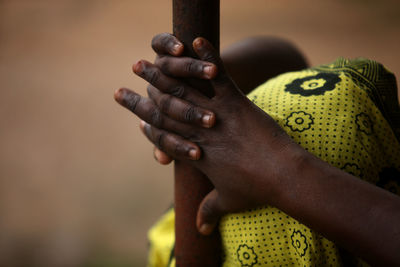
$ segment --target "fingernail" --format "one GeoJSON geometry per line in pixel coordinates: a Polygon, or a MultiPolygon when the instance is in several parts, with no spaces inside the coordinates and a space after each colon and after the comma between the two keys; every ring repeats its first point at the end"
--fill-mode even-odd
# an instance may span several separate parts
{"type": "Polygon", "coordinates": [[[145,121],[141,121],[140,126],[141,129],[143,126],[143,133],[148,136],[149,136],[151,130],[151,126],[147,123],[145,121]]]}
{"type": "Polygon", "coordinates": [[[140,128],[142,131],[143,132],[144,132],[144,128],[146,123],[144,122],[146,121],[141,120],[140,123],[140,128]]]}
{"type": "Polygon", "coordinates": [[[174,44],[172,49],[175,54],[178,54],[179,53],[182,46],[181,44],[174,44]]]}
{"type": "Polygon", "coordinates": [[[188,155],[189,153],[190,158],[193,160],[197,160],[198,158],[198,154],[196,149],[190,149],[188,155]]]}
{"type": "Polygon", "coordinates": [[[211,128],[215,123],[215,118],[214,114],[206,114],[202,116],[202,126],[206,128],[211,128]]]}
{"type": "Polygon", "coordinates": [[[114,92],[114,98],[117,102],[121,104],[123,99],[123,93],[124,89],[122,88],[118,89],[114,92]]]}
{"type": "Polygon", "coordinates": [[[210,224],[204,223],[206,224],[201,225],[200,230],[200,232],[204,235],[208,235],[212,233],[213,229],[212,225],[210,224]]]}
{"type": "Polygon", "coordinates": [[[203,126],[208,128],[210,127],[210,123],[211,115],[207,114],[205,115],[203,115],[202,120],[202,122],[203,126]]]}
{"type": "Polygon", "coordinates": [[[205,78],[206,78],[210,79],[212,76],[212,66],[207,65],[207,67],[206,65],[203,69],[203,73],[205,74],[205,78]]]}
{"type": "Polygon", "coordinates": [[[160,156],[160,151],[157,149],[155,149],[154,152],[154,158],[159,162],[161,161],[159,160],[161,155],[160,156]]]}
{"type": "Polygon", "coordinates": [[[144,67],[141,60],[140,60],[134,65],[133,70],[136,74],[139,74],[143,72],[143,69],[144,67]]]}
{"type": "Polygon", "coordinates": [[[200,38],[196,38],[194,42],[194,45],[199,48],[200,47],[203,45],[203,40],[200,38]]]}

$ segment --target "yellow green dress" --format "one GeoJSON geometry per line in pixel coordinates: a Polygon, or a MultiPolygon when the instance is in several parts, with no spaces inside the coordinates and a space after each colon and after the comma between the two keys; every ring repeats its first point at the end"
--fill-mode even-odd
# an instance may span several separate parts
{"type": "MultiPolygon", "coordinates": [[[[332,165],[357,177],[400,195],[400,146],[398,137],[400,132],[400,113],[397,98],[397,87],[394,75],[377,62],[364,59],[347,60],[339,59],[332,63],[300,71],[283,74],[267,81],[249,94],[248,98],[276,120],[294,140],[306,150],[332,165]]],[[[242,267],[263,266],[366,266],[364,262],[351,255],[326,238],[274,207],[265,206],[243,212],[225,215],[220,221],[219,230],[221,234],[223,251],[223,266],[238,266],[242,267]]],[[[153,227],[149,233],[150,246],[148,266],[175,266],[173,255],[174,239],[174,212],[171,208],[153,227]]]]}

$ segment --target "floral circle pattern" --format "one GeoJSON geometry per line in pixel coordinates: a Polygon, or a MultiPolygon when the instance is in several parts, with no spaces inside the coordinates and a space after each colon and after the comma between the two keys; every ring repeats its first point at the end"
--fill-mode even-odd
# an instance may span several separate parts
{"type": "Polygon", "coordinates": [[[256,264],[257,264],[257,254],[254,252],[253,247],[250,247],[245,244],[240,244],[237,250],[237,255],[238,259],[241,264],[242,267],[251,267],[256,264]]]}
{"type": "Polygon", "coordinates": [[[353,163],[346,163],[341,169],[347,172],[348,173],[353,175],[357,177],[362,177],[362,172],[358,165],[353,163]]]}
{"type": "Polygon", "coordinates": [[[373,124],[371,118],[365,113],[361,113],[356,115],[356,122],[355,120],[358,129],[368,135],[370,135],[373,131],[373,124]]]}
{"type": "Polygon", "coordinates": [[[312,124],[314,123],[314,119],[311,114],[309,114],[303,111],[298,111],[300,112],[293,112],[287,117],[285,125],[289,127],[293,131],[303,132],[305,130],[310,129],[312,124]]]}
{"type": "Polygon", "coordinates": [[[303,96],[319,95],[323,95],[326,91],[330,91],[335,89],[336,84],[342,80],[337,74],[331,73],[319,73],[319,74],[312,76],[297,79],[286,85],[285,91],[294,94],[299,94],[303,96]]]}
{"type": "Polygon", "coordinates": [[[296,249],[297,253],[301,256],[305,256],[306,252],[307,248],[308,250],[308,245],[306,237],[298,230],[294,230],[291,236],[292,244],[292,246],[296,249]]]}
{"type": "Polygon", "coordinates": [[[384,168],[379,174],[379,181],[376,185],[391,192],[395,194],[400,195],[400,173],[396,168],[390,167],[392,168],[384,168]]]}
{"type": "Polygon", "coordinates": [[[305,90],[314,90],[316,89],[324,86],[326,82],[326,80],[319,78],[321,79],[314,79],[308,80],[303,82],[300,86],[301,87],[305,90]]]}

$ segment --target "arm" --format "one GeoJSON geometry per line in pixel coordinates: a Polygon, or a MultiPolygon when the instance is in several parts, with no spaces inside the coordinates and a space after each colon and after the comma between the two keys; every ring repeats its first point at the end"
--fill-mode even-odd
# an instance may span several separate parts
{"type": "Polygon", "coordinates": [[[300,149],[295,174],[291,178],[280,181],[278,197],[276,199],[276,205],[281,209],[311,228],[322,233],[327,237],[375,266],[398,266],[400,262],[400,200],[398,196],[366,182],[326,163],[307,152],[300,149]]]}
{"type": "MultiPolygon", "coordinates": [[[[174,157],[187,162],[207,175],[216,188],[205,197],[199,208],[197,222],[199,230],[204,234],[211,233],[221,215],[267,204],[275,206],[349,250],[372,264],[387,265],[400,265],[400,237],[400,201],[399,197],[360,180],[318,159],[293,142],[274,120],[248,100],[237,88],[225,71],[220,59],[204,39],[195,39],[194,47],[200,58],[213,64],[212,73],[203,77],[211,79],[217,94],[211,99],[203,97],[177,79],[172,81],[180,83],[185,89],[181,99],[164,94],[173,86],[169,77],[162,75],[164,71],[178,76],[178,68],[182,73],[183,67],[173,63],[176,59],[164,62],[162,69],[148,63],[138,63],[135,68],[135,73],[149,81],[162,92],[151,86],[149,93],[156,106],[148,107],[139,95],[127,90],[116,91],[116,100],[130,108],[128,98],[138,104],[130,109],[148,123],[142,123],[142,128],[146,136],[161,149],[174,157]],[[189,110],[196,114],[200,106],[204,110],[213,111],[215,125],[209,129],[182,122],[182,112],[189,110]],[[162,110],[162,115],[156,120],[148,114],[154,114],[154,109],[162,110]],[[189,158],[186,152],[196,150],[196,157],[189,158]],[[156,80],[148,74],[158,72],[156,80]]],[[[197,61],[190,64],[205,64],[197,61]]],[[[195,119],[201,115],[193,115],[195,119]]],[[[191,76],[199,77],[198,73],[191,76]]]]}

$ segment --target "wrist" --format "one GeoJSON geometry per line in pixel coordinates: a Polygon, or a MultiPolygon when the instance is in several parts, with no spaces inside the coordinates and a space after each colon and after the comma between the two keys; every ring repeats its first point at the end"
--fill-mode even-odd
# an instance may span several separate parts
{"type": "Polygon", "coordinates": [[[306,181],[310,173],[317,171],[314,163],[318,159],[313,155],[297,144],[292,141],[278,157],[279,163],[277,162],[275,172],[273,176],[274,178],[271,185],[273,193],[267,203],[281,209],[286,209],[286,206],[290,205],[298,199],[298,193],[302,190],[299,190],[302,182],[306,181]]]}

